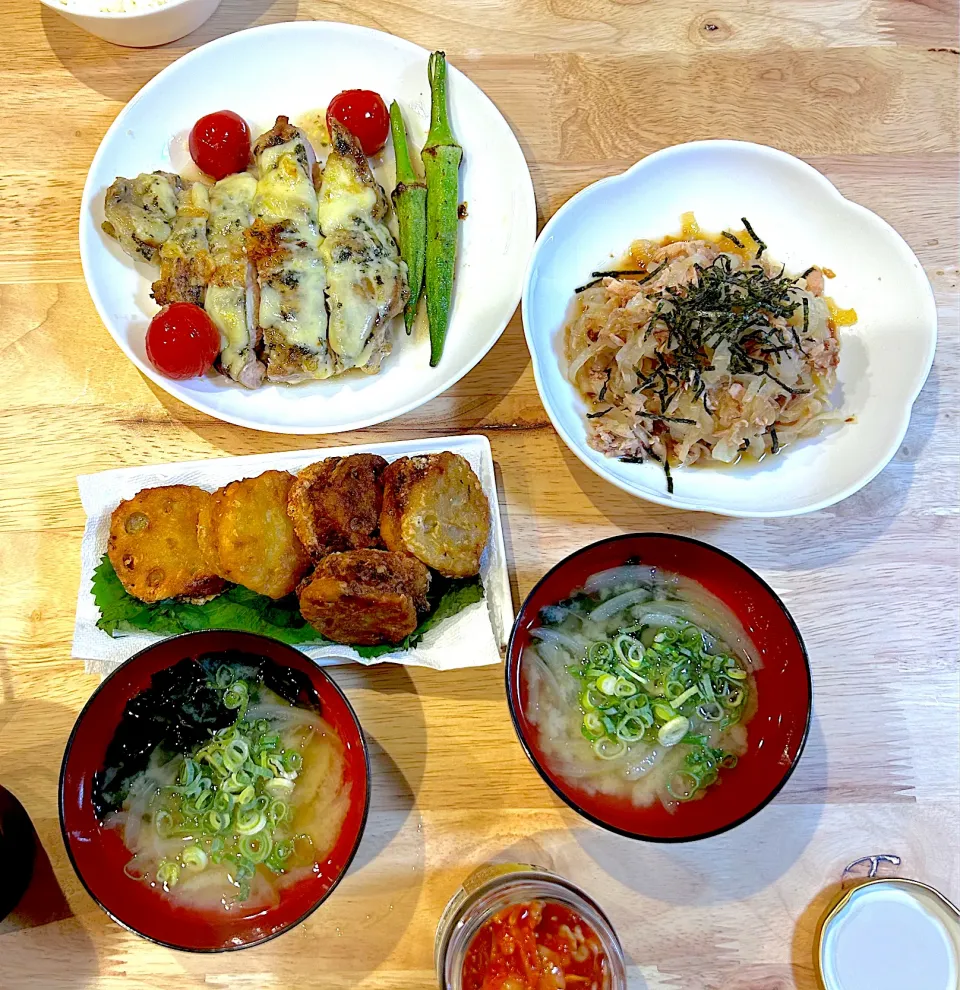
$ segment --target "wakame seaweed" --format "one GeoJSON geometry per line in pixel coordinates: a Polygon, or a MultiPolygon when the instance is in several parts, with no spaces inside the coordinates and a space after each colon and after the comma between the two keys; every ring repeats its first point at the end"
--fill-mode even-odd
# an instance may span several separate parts
{"type": "Polygon", "coordinates": [[[128,702],[104,757],[104,767],[94,773],[92,800],[95,811],[101,819],[121,806],[127,795],[129,781],[147,767],[152,753],[158,748],[172,756],[190,752],[236,720],[237,712],[223,704],[223,692],[215,687],[216,673],[224,666],[243,668],[244,675],[257,684],[262,683],[270,690],[295,706],[321,712],[320,699],[309,678],[303,672],[278,664],[264,656],[229,650],[206,653],[196,658],[186,658],[152,676],[150,686],[141,691],[128,702]]]}

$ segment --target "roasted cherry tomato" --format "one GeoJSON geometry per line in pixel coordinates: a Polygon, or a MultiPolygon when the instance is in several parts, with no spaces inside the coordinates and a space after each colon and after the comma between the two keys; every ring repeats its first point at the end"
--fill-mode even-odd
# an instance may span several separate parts
{"type": "Polygon", "coordinates": [[[215,325],[204,310],[192,303],[178,302],[164,307],[152,319],[146,334],[146,350],[148,358],[157,370],[171,379],[186,379],[203,375],[210,369],[220,350],[220,337],[215,325]]]}
{"type": "Polygon", "coordinates": [[[249,164],[251,152],[250,132],[246,122],[237,114],[227,109],[203,116],[195,124],[189,136],[189,150],[194,161],[203,172],[218,180],[233,173],[245,171],[249,164]]]}
{"type": "Polygon", "coordinates": [[[342,92],[331,101],[327,110],[327,124],[329,129],[330,119],[336,119],[341,123],[358,139],[365,154],[369,156],[377,153],[384,147],[389,131],[389,114],[382,98],[373,91],[356,89],[342,92]]]}

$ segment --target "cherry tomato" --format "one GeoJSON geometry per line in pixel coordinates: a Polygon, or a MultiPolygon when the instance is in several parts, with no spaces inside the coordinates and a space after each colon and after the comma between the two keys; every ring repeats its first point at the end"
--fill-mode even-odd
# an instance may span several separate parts
{"type": "Polygon", "coordinates": [[[203,309],[191,303],[179,302],[165,306],[152,319],[146,334],[146,353],[155,368],[167,377],[180,380],[201,376],[210,369],[220,350],[220,336],[213,322],[203,309]]]}
{"type": "Polygon", "coordinates": [[[203,172],[218,180],[233,173],[245,171],[249,164],[251,152],[250,132],[246,122],[237,114],[227,109],[206,115],[198,120],[191,131],[189,139],[189,150],[194,161],[203,172]]]}
{"type": "Polygon", "coordinates": [[[338,120],[358,139],[365,154],[369,156],[378,153],[385,145],[390,127],[389,114],[382,98],[373,91],[356,89],[342,92],[333,99],[327,108],[327,123],[328,129],[332,118],[338,120]]]}

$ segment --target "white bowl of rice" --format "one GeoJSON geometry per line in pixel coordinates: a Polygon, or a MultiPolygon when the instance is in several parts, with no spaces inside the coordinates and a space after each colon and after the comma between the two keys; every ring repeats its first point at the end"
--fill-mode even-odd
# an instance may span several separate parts
{"type": "Polygon", "coordinates": [[[733,516],[775,517],[804,513],[834,504],[867,484],[892,459],[906,432],[912,407],[933,363],[937,324],[933,294],[919,261],[899,235],[875,214],[846,199],[813,167],[781,151],[742,141],[703,141],[667,148],[644,159],[625,173],[596,182],[569,200],[544,227],[531,260],[523,295],[524,329],[542,402],[560,436],[585,465],[625,491],[663,505],[733,516]]]}
{"type": "Polygon", "coordinates": [[[45,6],[60,13],[68,20],[90,33],[109,42],[126,47],[151,47],[169,43],[187,35],[208,20],[220,4],[220,0],[40,0],[45,6]]]}

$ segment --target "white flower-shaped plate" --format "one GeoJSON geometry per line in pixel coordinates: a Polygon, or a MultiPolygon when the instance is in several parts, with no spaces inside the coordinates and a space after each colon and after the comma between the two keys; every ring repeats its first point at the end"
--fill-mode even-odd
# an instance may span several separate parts
{"type": "MultiPolygon", "coordinates": [[[[358,429],[402,415],[435,397],[468,373],[494,345],[516,309],[536,230],[536,208],[531,178],[522,152],[508,124],[485,94],[452,65],[448,73],[448,103],[452,129],[464,151],[459,190],[469,214],[460,227],[454,297],[444,355],[437,368],[429,368],[429,342],[422,310],[412,338],[406,337],[399,317],[393,328],[394,347],[376,376],[355,372],[325,381],[292,386],[268,385],[250,392],[216,373],[185,381],[172,381],[159,374],[145,358],[145,328],[157,309],[150,296],[150,282],[158,276],[155,268],[133,262],[101,229],[104,193],[115,178],[160,169],[197,176],[187,148],[188,133],[199,116],[221,109],[232,109],[246,119],[254,136],[269,128],[280,113],[296,122],[304,113],[321,112],[339,91],[355,88],[374,89],[388,104],[395,98],[403,109],[411,145],[421,148],[429,125],[428,51],[392,35],[352,25],[318,21],[279,24],[250,29],[216,40],[184,56],[156,76],[124,108],[106,134],[93,161],[83,192],[80,222],[80,250],[86,282],[102,321],[123,351],[145,375],[172,396],[218,419],[255,429],[289,434],[323,434],[358,429]]],[[[390,141],[382,155],[372,161],[389,194],[395,175],[390,141]]]]}
{"type": "Polygon", "coordinates": [[[672,146],[647,157],[626,172],[592,184],[568,201],[545,226],[535,247],[522,297],[524,328],[542,401],[558,433],[581,461],[598,474],[631,494],[668,506],[735,516],[773,517],[804,513],[831,505],[853,494],[877,475],[894,455],[907,429],[912,406],[929,372],[936,347],[936,311],[931,287],[918,260],[900,236],[878,216],[841,196],[833,185],[809,165],[779,150],[746,142],[704,141],[672,146]],[[662,470],[655,463],[625,464],[588,447],[584,403],[566,378],[563,365],[563,328],[575,287],[589,280],[591,271],[608,267],[638,238],[656,239],[679,230],[681,213],[692,210],[704,231],[735,228],[745,216],[769,246],[768,255],[798,274],[813,263],[836,272],[826,289],[840,307],[857,309],[858,322],[841,330],[841,354],[835,404],[851,421],[751,466],[675,469],[673,495],[668,495],[662,470]]]}

